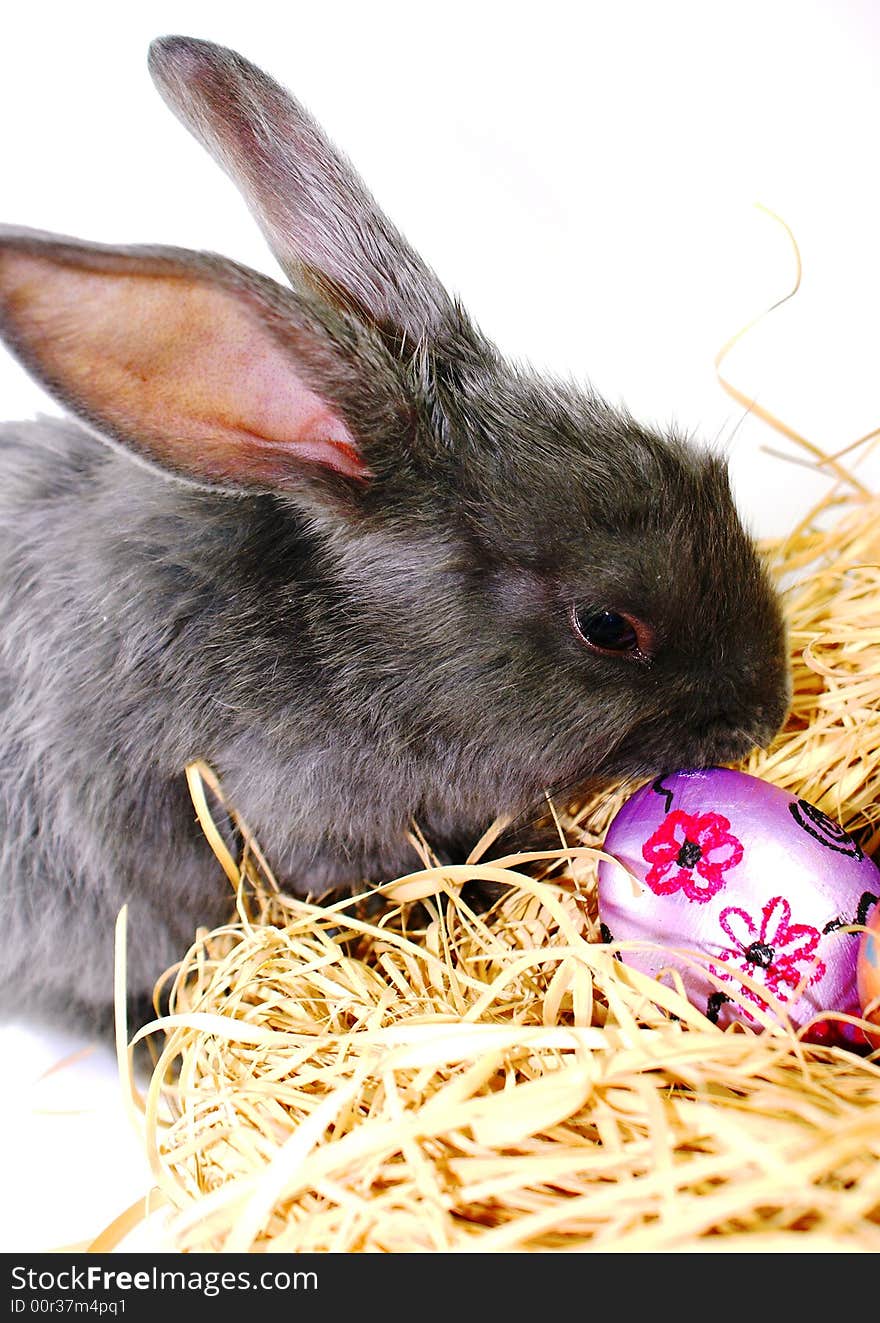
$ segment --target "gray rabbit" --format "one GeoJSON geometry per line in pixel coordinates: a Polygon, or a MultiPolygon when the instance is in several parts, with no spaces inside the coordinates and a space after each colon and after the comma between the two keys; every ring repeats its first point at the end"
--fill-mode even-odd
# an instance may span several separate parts
{"type": "Polygon", "coordinates": [[[101,1028],[112,1000],[112,928],[120,905],[130,904],[130,988],[136,1002],[190,943],[197,925],[221,923],[230,907],[229,889],[196,822],[182,769],[197,756],[209,762],[289,889],[315,896],[397,876],[419,865],[407,836],[414,820],[442,858],[460,859],[497,814],[526,814],[550,790],[677,767],[734,761],[775,734],[789,705],[787,646],[779,602],[734,509],[724,462],[677,438],[655,434],[591,394],[511,367],[401,237],[304,110],[277,84],[234,52],[197,40],[170,36],[152,44],[149,69],[168,104],[241,188],[290,282],[289,288],[220,256],[158,247],[113,248],[19,228],[0,230],[0,329],[10,348],[71,415],[0,427],[0,895],[0,1004],[5,1014],[57,1014],[101,1028]]]}

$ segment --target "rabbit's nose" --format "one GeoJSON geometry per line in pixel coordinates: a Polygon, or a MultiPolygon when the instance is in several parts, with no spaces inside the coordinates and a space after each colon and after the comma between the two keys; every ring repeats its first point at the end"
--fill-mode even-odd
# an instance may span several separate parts
{"type": "Polygon", "coordinates": [[[756,747],[763,748],[770,744],[785,723],[790,708],[792,691],[790,674],[786,668],[780,668],[774,687],[764,682],[764,686],[751,693],[730,689],[717,693],[713,711],[703,718],[701,733],[708,742],[717,741],[720,747],[729,747],[740,751],[726,756],[727,761],[742,757],[756,747]]]}
{"type": "Polygon", "coordinates": [[[740,712],[718,713],[703,721],[696,733],[701,763],[705,765],[737,762],[744,758],[756,747],[766,747],[773,739],[782,725],[787,707],[787,702],[784,708],[775,706],[771,713],[762,712],[748,716],[740,712]]]}
{"type": "Polygon", "coordinates": [[[751,732],[731,726],[725,723],[705,732],[700,739],[700,764],[706,766],[737,762],[746,757],[756,744],[751,732]]]}

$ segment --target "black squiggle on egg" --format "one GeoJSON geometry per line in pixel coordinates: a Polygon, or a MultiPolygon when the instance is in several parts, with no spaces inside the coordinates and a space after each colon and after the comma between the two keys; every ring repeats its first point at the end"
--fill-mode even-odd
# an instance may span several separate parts
{"type": "Polygon", "coordinates": [[[860,846],[839,824],[807,801],[801,799],[789,804],[789,810],[796,823],[824,847],[857,860],[864,859],[864,854],[860,846]]]}
{"type": "Polygon", "coordinates": [[[665,773],[661,777],[657,778],[652,784],[652,790],[665,799],[665,812],[669,813],[671,809],[674,798],[674,792],[663,784],[665,773]]]}
{"type": "Polygon", "coordinates": [[[861,925],[865,925],[867,922],[869,911],[874,904],[880,903],[880,898],[869,891],[864,891],[860,898],[856,914],[856,922],[861,925]]]}
{"type": "Polygon", "coordinates": [[[864,891],[860,897],[854,917],[850,919],[843,915],[839,915],[826,923],[822,930],[824,935],[851,924],[863,926],[867,923],[869,912],[872,906],[877,903],[880,898],[869,891],[864,891]]]}
{"type": "Polygon", "coordinates": [[[710,1022],[717,1024],[719,1020],[720,1009],[724,1003],[733,1000],[722,991],[715,991],[708,997],[706,1015],[710,1022]]]}
{"type": "MultiPolygon", "coordinates": [[[[610,944],[615,940],[611,931],[605,923],[601,921],[600,926],[600,936],[603,943],[610,944]]],[[[622,957],[619,951],[613,952],[613,958],[622,962],[622,957]]]]}

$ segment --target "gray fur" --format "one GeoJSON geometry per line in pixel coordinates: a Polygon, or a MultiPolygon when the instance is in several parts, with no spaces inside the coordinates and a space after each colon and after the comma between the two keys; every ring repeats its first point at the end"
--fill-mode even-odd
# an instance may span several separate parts
{"type": "Polygon", "coordinates": [[[271,204],[258,197],[261,176],[244,184],[276,249],[289,248],[290,291],[221,258],[152,249],[113,250],[11,230],[0,236],[0,253],[29,247],[74,264],[180,263],[248,300],[309,382],[347,420],[374,475],[366,484],[296,466],[270,491],[244,481],[232,491],[168,477],[139,437],[116,432],[40,368],[39,341],[25,342],[0,297],[0,324],[13,348],[80,420],[16,423],[0,428],[0,896],[0,1004],[8,1013],[39,1009],[102,1024],[111,1002],[113,925],[121,903],[130,904],[130,988],[137,998],[187,947],[198,924],[218,924],[228,912],[230,891],[195,821],[182,770],[192,758],[206,758],[290,889],[313,896],[399,875],[418,865],[406,836],[414,819],[440,854],[460,858],[498,813],[527,814],[550,788],[735,760],[776,733],[789,704],[786,640],[778,601],[733,506],[723,463],[679,438],[657,435],[590,394],[509,366],[402,241],[301,108],[236,54],[178,37],[153,46],[151,67],[166,97],[239,177],[241,153],[215,146],[227,88],[240,136],[245,87],[271,204]],[[657,647],[650,665],[589,652],[570,625],[574,602],[626,610],[653,625],[657,647]]]}

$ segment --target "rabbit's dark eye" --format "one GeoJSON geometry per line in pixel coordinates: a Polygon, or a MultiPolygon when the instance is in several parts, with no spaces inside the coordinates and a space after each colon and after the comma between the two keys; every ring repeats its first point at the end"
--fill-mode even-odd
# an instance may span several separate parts
{"type": "Polygon", "coordinates": [[[619,655],[642,661],[650,660],[651,653],[651,631],[644,624],[628,614],[607,608],[599,609],[575,606],[571,614],[575,629],[583,640],[593,651],[608,655],[619,655]]]}

